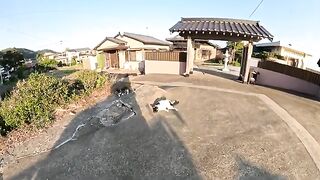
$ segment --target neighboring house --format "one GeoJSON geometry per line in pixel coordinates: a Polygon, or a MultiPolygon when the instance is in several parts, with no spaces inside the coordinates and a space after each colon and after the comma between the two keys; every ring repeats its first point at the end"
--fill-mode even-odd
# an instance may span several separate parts
{"type": "Polygon", "coordinates": [[[78,60],[80,57],[80,52],[77,51],[72,49],[73,50],[69,49],[71,50],[66,50],[65,52],[66,60],[66,64],[71,64],[73,59],[74,59],[78,60]]]}
{"type": "Polygon", "coordinates": [[[43,57],[50,59],[55,59],[56,53],[49,52],[45,52],[43,55],[43,57]]]}
{"type": "MultiPolygon", "coordinates": [[[[202,62],[215,58],[216,55],[217,45],[215,45],[207,40],[205,40],[195,39],[195,58],[194,62],[202,62]]],[[[182,37],[178,35],[175,36],[171,38],[167,38],[166,40],[172,42],[171,50],[178,51],[187,51],[187,40],[182,37]]]]}
{"type": "Polygon", "coordinates": [[[62,53],[56,53],[55,58],[56,61],[59,62],[63,63],[64,64],[68,64],[68,60],[66,56],[66,53],[64,52],[60,52],[62,53]]]}
{"type": "Polygon", "coordinates": [[[263,52],[263,51],[272,53],[277,56],[279,56],[283,59],[275,59],[276,62],[300,68],[305,69],[306,61],[310,61],[310,60],[312,56],[311,55],[304,52],[296,49],[291,46],[291,44],[287,45],[284,44],[279,41],[275,42],[267,43],[263,43],[254,45],[253,53],[254,51],[254,53],[263,52]]]}
{"type": "Polygon", "coordinates": [[[78,62],[76,63],[80,63],[85,59],[89,57],[90,54],[91,56],[91,49],[89,48],[79,48],[75,49],[67,49],[65,52],[66,60],[66,64],[71,64],[73,58],[74,59],[78,62]]]}
{"type": "Polygon", "coordinates": [[[97,51],[97,56],[104,53],[106,61],[106,68],[121,68],[134,70],[138,70],[144,68],[145,52],[150,51],[168,51],[169,49],[170,43],[155,38],[150,36],[130,33],[124,32],[123,34],[119,33],[114,37],[107,37],[93,49],[97,51]]]}

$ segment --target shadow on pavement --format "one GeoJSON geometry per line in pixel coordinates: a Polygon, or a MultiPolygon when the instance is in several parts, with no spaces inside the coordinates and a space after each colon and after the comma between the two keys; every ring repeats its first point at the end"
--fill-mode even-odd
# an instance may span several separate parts
{"type": "Polygon", "coordinates": [[[269,172],[262,168],[256,166],[245,160],[244,161],[244,157],[237,155],[235,159],[238,167],[238,173],[236,178],[235,176],[235,179],[244,180],[257,180],[255,179],[264,180],[286,180],[287,178],[283,176],[269,173],[269,172]]]}
{"type": "Polygon", "coordinates": [[[231,74],[227,74],[225,73],[212,70],[205,69],[199,68],[194,68],[195,71],[201,72],[205,74],[208,74],[220,77],[225,79],[237,81],[239,77],[240,76],[236,76],[231,74]]]}
{"type": "Polygon", "coordinates": [[[22,159],[19,166],[28,167],[11,179],[142,179],[175,179],[202,179],[198,174],[196,168],[193,163],[192,158],[187,149],[169,124],[167,124],[163,117],[159,115],[155,115],[153,119],[147,121],[143,116],[140,108],[136,100],[135,93],[121,97],[122,101],[132,106],[136,115],[126,120],[121,121],[113,126],[105,127],[100,123],[98,118],[89,118],[95,115],[102,109],[106,108],[117,98],[114,96],[109,97],[103,102],[78,114],[67,127],[61,137],[56,143],[55,147],[60,146],[46,154],[39,155],[37,163],[32,164],[30,159],[22,159]],[[69,137],[71,137],[77,127],[85,122],[87,125],[77,133],[73,140],[61,145],[69,137]]]}

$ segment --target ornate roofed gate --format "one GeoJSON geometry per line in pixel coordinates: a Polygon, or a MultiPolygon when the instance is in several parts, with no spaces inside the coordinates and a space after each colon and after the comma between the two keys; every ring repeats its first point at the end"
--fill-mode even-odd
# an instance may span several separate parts
{"type": "Polygon", "coordinates": [[[240,74],[243,78],[244,82],[247,82],[249,73],[249,68],[250,62],[253,46],[253,42],[257,42],[265,38],[269,39],[271,42],[273,39],[273,35],[270,34],[264,27],[259,24],[259,21],[244,20],[238,19],[212,18],[181,18],[181,21],[177,22],[173,27],[168,30],[171,32],[178,32],[180,36],[184,37],[187,41],[187,63],[186,72],[187,74],[192,73],[193,69],[194,53],[194,39],[216,40],[235,41],[245,41],[247,42],[243,52],[243,59],[241,63],[241,67],[240,74]]]}

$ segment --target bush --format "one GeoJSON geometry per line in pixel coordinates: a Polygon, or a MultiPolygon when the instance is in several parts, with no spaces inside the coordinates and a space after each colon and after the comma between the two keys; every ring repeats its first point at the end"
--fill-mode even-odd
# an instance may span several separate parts
{"type": "Polygon", "coordinates": [[[0,135],[4,136],[5,134],[6,136],[7,132],[8,132],[12,129],[10,127],[5,125],[5,122],[1,116],[0,117],[0,135]]]}
{"type": "Polygon", "coordinates": [[[72,58],[71,62],[71,66],[73,66],[77,64],[77,62],[75,58],[72,58]]]}
{"type": "Polygon", "coordinates": [[[252,57],[259,58],[263,60],[265,60],[269,58],[270,57],[270,53],[265,51],[261,52],[253,53],[252,57]]]}
{"type": "Polygon", "coordinates": [[[77,79],[73,81],[66,81],[50,76],[44,74],[34,73],[30,74],[29,78],[26,80],[19,81],[14,89],[5,100],[0,103],[0,132],[3,136],[8,131],[15,128],[18,128],[25,124],[29,124],[35,127],[40,128],[45,126],[54,120],[54,112],[57,107],[65,105],[72,100],[83,96],[91,92],[96,88],[99,88],[104,86],[107,80],[107,76],[93,71],[81,71],[76,74],[77,79]]]}
{"type": "Polygon", "coordinates": [[[63,65],[62,61],[59,61],[57,65],[58,67],[62,67],[63,65]]]}
{"type": "Polygon", "coordinates": [[[232,65],[237,67],[241,67],[241,63],[237,61],[234,61],[232,64],[232,65]]]}
{"type": "Polygon", "coordinates": [[[105,63],[106,59],[105,61],[106,58],[104,54],[97,54],[97,58],[96,56],[97,60],[98,68],[102,69],[107,65],[105,64],[106,62],[105,63]]]}
{"type": "Polygon", "coordinates": [[[19,79],[23,79],[25,76],[26,67],[25,66],[21,66],[19,67],[18,67],[16,72],[18,80],[19,79]]]}
{"type": "Polygon", "coordinates": [[[98,73],[94,71],[81,71],[77,73],[76,78],[78,80],[82,83],[86,92],[90,92],[94,89],[96,88],[100,88],[104,86],[107,80],[107,77],[102,74],[98,73]]]}
{"type": "Polygon", "coordinates": [[[56,107],[59,105],[65,104],[69,99],[70,94],[69,93],[68,83],[59,79],[49,76],[43,74],[33,73],[29,77],[26,81],[19,81],[17,85],[8,98],[4,100],[1,104],[0,111],[0,116],[4,119],[5,125],[13,128],[17,128],[25,123],[34,125],[37,127],[42,127],[49,123],[53,120],[53,113],[56,107]]]}
{"type": "Polygon", "coordinates": [[[39,66],[40,65],[44,67],[55,67],[59,64],[58,63],[56,60],[47,58],[45,58],[39,62],[39,66]]]}
{"type": "Polygon", "coordinates": [[[277,59],[284,60],[285,60],[284,56],[278,55],[280,54],[276,54],[274,55],[277,59]]]}

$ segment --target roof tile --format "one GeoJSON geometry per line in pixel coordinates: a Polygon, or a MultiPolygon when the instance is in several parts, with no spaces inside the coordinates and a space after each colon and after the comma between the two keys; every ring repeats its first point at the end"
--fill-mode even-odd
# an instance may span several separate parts
{"type": "Polygon", "coordinates": [[[220,32],[224,33],[226,32],[242,34],[251,36],[255,38],[259,38],[260,37],[272,39],[273,35],[268,32],[264,27],[259,24],[259,21],[255,21],[238,19],[213,18],[182,18],[180,19],[182,20],[177,23],[171,28],[170,27],[170,32],[193,31],[199,31],[220,32]]]}

